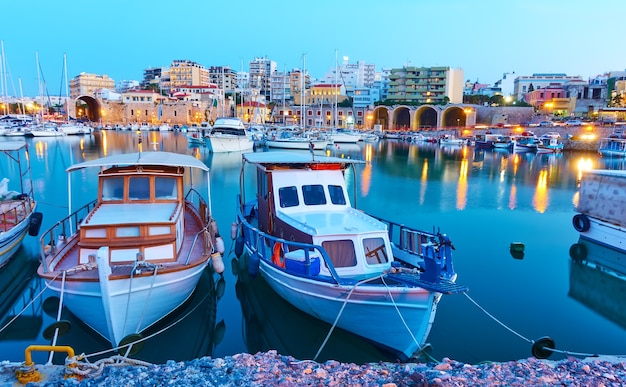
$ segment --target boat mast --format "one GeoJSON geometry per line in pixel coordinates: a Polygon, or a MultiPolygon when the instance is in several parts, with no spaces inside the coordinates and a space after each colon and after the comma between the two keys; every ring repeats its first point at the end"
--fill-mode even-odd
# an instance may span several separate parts
{"type": "Polygon", "coordinates": [[[36,57],[37,73],[38,83],[39,95],[41,99],[41,105],[39,111],[39,115],[40,123],[43,123],[43,109],[44,103],[43,105],[44,100],[43,99],[43,92],[41,82],[40,65],[39,67],[38,51],[36,51],[36,57]]]}
{"type": "Polygon", "coordinates": [[[6,60],[4,50],[4,45],[3,41],[0,41],[1,50],[0,55],[0,101],[5,101],[4,105],[4,114],[7,115],[8,104],[6,103],[5,98],[8,94],[8,88],[6,76],[7,71],[6,70],[6,60]]]}
{"type": "Polygon", "coordinates": [[[68,85],[67,70],[66,53],[64,53],[64,70],[65,86],[66,98],[65,102],[66,108],[66,115],[67,123],[71,122],[70,121],[69,108],[69,96],[68,85]]]}
{"type": "Polygon", "coordinates": [[[301,80],[301,104],[302,108],[301,123],[300,123],[303,130],[305,129],[305,120],[306,110],[305,95],[304,91],[305,85],[305,79],[304,79],[306,72],[306,54],[307,53],[303,54],[303,68],[301,80]]]}
{"type": "Polygon", "coordinates": [[[335,79],[334,90],[335,98],[334,102],[333,121],[333,128],[335,129],[337,128],[337,124],[336,122],[337,118],[338,92],[337,88],[338,80],[338,67],[337,50],[335,50],[335,79]]]}

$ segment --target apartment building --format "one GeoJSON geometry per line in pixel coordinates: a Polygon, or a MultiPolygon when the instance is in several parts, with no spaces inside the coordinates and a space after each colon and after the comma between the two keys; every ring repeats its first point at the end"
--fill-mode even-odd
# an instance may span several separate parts
{"type": "Polygon", "coordinates": [[[94,97],[96,90],[103,89],[115,90],[115,81],[106,75],[98,75],[83,72],[70,80],[70,97],[74,99],[84,95],[94,97]]]}
{"type": "Polygon", "coordinates": [[[547,88],[548,86],[563,85],[567,83],[578,82],[584,82],[581,76],[568,76],[563,73],[536,73],[530,76],[519,76],[514,79],[513,88],[513,96],[515,100],[522,100],[525,94],[531,91],[543,88],[547,88]]]}
{"type": "Polygon", "coordinates": [[[276,70],[277,63],[266,58],[254,58],[249,64],[249,74],[250,88],[259,89],[260,95],[264,96],[267,101],[270,101],[271,87],[271,76],[276,70]]]}
{"type": "Polygon", "coordinates": [[[389,87],[387,99],[399,104],[405,103],[432,104],[462,103],[463,91],[463,78],[464,74],[462,69],[452,69],[449,67],[418,67],[406,66],[404,67],[391,69],[389,76],[389,87]]]}
{"type": "Polygon", "coordinates": [[[203,66],[195,62],[188,60],[173,60],[169,70],[169,89],[166,91],[169,93],[171,89],[184,86],[207,86],[211,83],[210,80],[209,70],[203,66]]]}
{"type": "Polygon", "coordinates": [[[336,103],[340,103],[348,98],[345,94],[345,87],[340,84],[314,84],[310,88],[305,95],[306,105],[312,106],[315,105],[333,105],[336,103]]]}

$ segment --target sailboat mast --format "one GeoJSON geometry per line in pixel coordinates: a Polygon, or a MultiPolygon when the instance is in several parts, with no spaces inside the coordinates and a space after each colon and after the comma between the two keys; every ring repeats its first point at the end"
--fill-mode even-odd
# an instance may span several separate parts
{"type": "Polygon", "coordinates": [[[23,95],[22,84],[21,77],[18,77],[18,81],[20,89],[20,100],[21,102],[20,111],[22,115],[25,115],[25,111],[23,95]]]}
{"type": "Polygon", "coordinates": [[[338,95],[337,84],[338,86],[338,65],[337,50],[335,50],[335,80],[334,89],[335,99],[334,103],[333,120],[333,128],[337,127],[336,119],[337,120],[338,95]]]}
{"type": "Polygon", "coordinates": [[[305,101],[305,94],[304,90],[305,86],[306,62],[306,54],[303,54],[303,68],[301,80],[301,96],[302,102],[301,100],[302,109],[301,122],[301,126],[304,130],[305,126],[306,104],[305,101]]]}
{"type": "Polygon", "coordinates": [[[64,53],[64,70],[65,86],[66,98],[65,102],[66,108],[66,116],[68,124],[70,122],[69,107],[69,92],[68,87],[67,68],[66,53],[64,53]]]}
{"type": "Polygon", "coordinates": [[[41,81],[40,67],[39,66],[38,51],[36,51],[36,59],[37,71],[38,85],[39,93],[41,101],[41,105],[39,111],[39,117],[41,122],[43,122],[43,108],[44,104],[43,95],[43,91],[41,81]]]}
{"type": "MultiPolygon", "coordinates": [[[[6,70],[6,60],[4,50],[4,45],[3,41],[0,41],[1,50],[0,55],[0,95],[0,101],[4,101],[6,96],[8,96],[8,88],[6,76],[7,71],[6,70]]],[[[7,103],[4,103],[4,114],[7,115],[7,103]]]]}

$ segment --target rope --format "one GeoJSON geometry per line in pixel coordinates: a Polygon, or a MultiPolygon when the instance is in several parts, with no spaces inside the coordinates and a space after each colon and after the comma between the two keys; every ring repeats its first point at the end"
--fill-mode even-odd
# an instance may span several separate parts
{"type": "Polygon", "coordinates": [[[400,319],[405,327],[409,333],[412,339],[417,346],[419,351],[417,352],[421,352],[423,348],[422,347],[413,334],[411,330],[402,315],[399,309],[396,304],[389,287],[386,283],[384,279],[384,276],[381,276],[381,279],[387,290],[392,303],[397,312],[400,319]]]}
{"type": "Polygon", "coordinates": [[[71,358],[67,358],[65,362],[65,376],[70,377],[76,375],[83,377],[89,377],[93,378],[101,376],[106,366],[115,367],[138,366],[142,366],[147,367],[151,365],[151,363],[135,359],[127,358],[119,355],[104,359],[99,360],[94,363],[84,362],[79,362],[85,355],[81,355],[79,356],[75,356],[71,358]]]}
{"type": "Polygon", "coordinates": [[[176,325],[193,313],[198,307],[204,303],[207,298],[211,295],[211,292],[207,292],[200,302],[188,312],[175,321],[171,324],[156,332],[150,335],[137,340],[131,343],[125,344],[125,345],[93,353],[86,355],[80,355],[86,358],[94,357],[108,353],[117,351],[126,345],[130,346],[130,345],[139,343],[152,338],[168,330],[176,325]]]}
{"type": "MultiPolygon", "coordinates": [[[[64,295],[66,276],[66,271],[63,271],[63,273],[61,285],[61,289],[59,301],[56,322],[60,321],[62,312],[64,295]]],[[[56,341],[57,343],[59,328],[55,328],[54,334],[52,342],[52,346],[56,346],[56,341]]],[[[53,360],[54,352],[50,352],[48,361],[47,365],[51,365],[53,360]]]]}
{"type": "Polygon", "coordinates": [[[321,352],[327,343],[339,320],[351,295],[356,288],[358,286],[364,283],[371,281],[380,277],[382,278],[382,275],[363,280],[358,282],[352,287],[344,301],[337,316],[330,329],[326,337],[317,352],[312,361],[316,361],[321,352]]]}
{"type": "MultiPolygon", "coordinates": [[[[0,329],[0,333],[1,333],[6,329],[25,312],[38,298],[42,296],[42,294],[51,287],[47,283],[44,288],[34,297],[26,304],[22,310],[18,313],[1,328],[0,329]]],[[[53,282],[62,273],[58,273],[50,282],[53,282]]]]}
{"type": "MultiPolygon", "coordinates": [[[[511,328],[506,325],[488,312],[482,307],[465,292],[463,294],[476,306],[488,316],[503,327],[515,335],[533,345],[537,342],[536,341],[525,337],[511,328]]],[[[577,352],[557,349],[555,348],[545,348],[545,349],[558,353],[565,355],[569,355],[587,357],[595,357],[599,356],[598,354],[581,352],[577,352]]],[[[616,357],[626,357],[626,355],[609,355],[616,357]]],[[[608,355],[601,355],[604,356],[610,356],[608,355]]]]}

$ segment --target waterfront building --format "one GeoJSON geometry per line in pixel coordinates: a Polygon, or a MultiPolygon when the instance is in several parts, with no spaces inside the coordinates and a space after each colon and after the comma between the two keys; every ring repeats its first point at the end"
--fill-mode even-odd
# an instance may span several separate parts
{"type": "Polygon", "coordinates": [[[340,84],[316,84],[311,86],[309,90],[305,93],[306,97],[305,96],[306,105],[333,105],[336,103],[340,103],[348,98],[345,94],[345,87],[340,84]]]}
{"type": "Polygon", "coordinates": [[[431,104],[462,103],[463,91],[463,69],[452,69],[449,67],[421,67],[403,66],[405,67],[392,69],[389,77],[390,85],[389,92],[387,99],[398,104],[406,103],[431,104]]]}
{"type": "Polygon", "coordinates": [[[237,73],[229,66],[210,66],[208,69],[209,76],[209,80],[210,84],[216,85],[226,93],[234,93],[234,91],[237,87],[237,73]]]}
{"type": "Polygon", "coordinates": [[[236,116],[240,118],[246,124],[255,124],[262,125],[266,123],[271,112],[267,105],[261,102],[255,101],[246,101],[236,106],[236,116]]]}
{"type": "Polygon", "coordinates": [[[582,81],[584,82],[581,76],[568,76],[563,73],[536,73],[530,76],[519,76],[515,78],[514,82],[513,95],[516,101],[522,100],[525,94],[531,91],[557,84],[558,85],[562,85],[574,81],[582,81]]]}
{"type": "Polygon", "coordinates": [[[143,78],[140,84],[141,89],[146,89],[154,86],[158,89],[162,91],[164,78],[167,78],[167,83],[169,86],[169,69],[166,67],[152,67],[144,69],[143,74],[143,78]]]}
{"type": "Polygon", "coordinates": [[[291,101],[293,97],[291,93],[290,84],[290,74],[287,72],[277,72],[272,73],[270,80],[271,87],[270,94],[270,101],[278,104],[283,105],[291,101]]]}
{"type": "Polygon", "coordinates": [[[94,96],[95,90],[103,88],[113,90],[115,89],[115,81],[106,75],[99,75],[82,72],[70,80],[70,98],[75,99],[82,95],[90,96],[94,96]]]}
{"type": "Polygon", "coordinates": [[[165,89],[169,95],[171,90],[178,87],[191,85],[196,86],[207,86],[211,83],[210,81],[209,70],[203,66],[195,62],[188,60],[173,60],[169,70],[169,88],[165,89]]]}
{"type": "Polygon", "coordinates": [[[311,79],[309,73],[307,72],[303,74],[302,70],[298,69],[295,69],[290,72],[289,83],[290,92],[293,97],[293,104],[298,106],[302,105],[303,97],[305,97],[306,93],[309,88],[311,84],[311,79]]]}
{"type": "Polygon", "coordinates": [[[355,108],[367,108],[373,106],[375,102],[380,101],[380,89],[375,86],[370,88],[365,87],[361,88],[356,88],[352,97],[353,98],[352,103],[355,108]]]}
{"type": "Polygon", "coordinates": [[[123,80],[118,82],[117,83],[115,89],[116,92],[120,92],[121,93],[134,89],[139,89],[140,85],[139,81],[135,80],[123,80]]]}
{"type": "Polygon", "coordinates": [[[257,58],[249,62],[249,76],[251,88],[259,89],[261,95],[263,95],[268,102],[270,100],[271,88],[271,76],[276,70],[276,62],[266,58],[257,58]]]}

